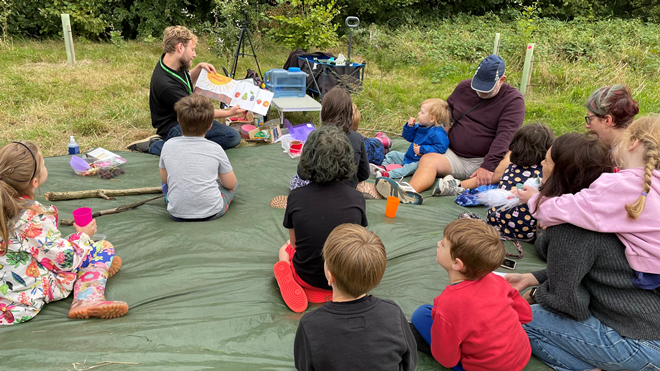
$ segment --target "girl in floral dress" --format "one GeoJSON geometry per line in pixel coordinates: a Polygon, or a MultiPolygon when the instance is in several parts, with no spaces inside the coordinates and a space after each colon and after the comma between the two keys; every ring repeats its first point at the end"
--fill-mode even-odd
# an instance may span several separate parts
{"type": "Polygon", "coordinates": [[[63,239],[57,227],[58,213],[54,206],[44,206],[34,199],[35,190],[45,182],[48,174],[42,154],[38,147],[30,142],[12,142],[0,148],[0,325],[10,325],[30,320],[49,302],[64,299],[73,291],[74,297],[69,314],[69,318],[87,318],[91,317],[112,318],[123,316],[128,310],[127,303],[116,301],[106,301],[104,295],[106,280],[121,268],[121,259],[114,256],[114,247],[107,241],[93,242],[90,238],[96,231],[96,220],[83,227],[73,224],[77,232],[67,239],[63,239]]]}
{"type": "MultiPolygon", "coordinates": [[[[545,159],[546,153],[552,145],[554,138],[554,134],[548,126],[540,124],[528,124],[517,130],[509,146],[510,154],[510,164],[505,170],[497,188],[510,191],[517,188],[518,184],[522,185],[530,178],[543,178],[541,162],[545,159]]],[[[532,216],[527,204],[521,204],[507,209],[493,207],[488,212],[486,222],[496,228],[502,236],[510,239],[524,241],[531,241],[535,239],[536,235],[537,221],[532,216]]]]}

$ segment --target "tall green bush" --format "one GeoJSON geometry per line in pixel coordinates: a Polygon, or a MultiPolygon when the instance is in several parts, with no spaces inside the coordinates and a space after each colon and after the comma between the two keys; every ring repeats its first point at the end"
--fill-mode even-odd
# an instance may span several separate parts
{"type": "Polygon", "coordinates": [[[195,28],[205,21],[212,19],[212,0],[193,1],[189,0],[44,0],[37,1],[22,0],[14,0],[12,13],[8,19],[9,30],[11,34],[22,35],[32,37],[52,37],[61,35],[62,31],[60,14],[66,13],[70,14],[73,31],[75,35],[91,39],[108,38],[110,29],[121,33],[128,38],[134,38],[138,36],[160,36],[165,27],[177,24],[187,25],[195,28]]]}
{"type": "Polygon", "coordinates": [[[338,24],[332,22],[340,12],[334,0],[329,0],[325,4],[319,0],[290,0],[287,5],[283,0],[277,0],[289,10],[289,14],[275,15],[269,17],[274,21],[273,27],[267,33],[278,43],[292,49],[298,47],[309,52],[313,47],[322,49],[334,46],[338,44],[338,39],[337,32],[338,24]]]}
{"type": "Polygon", "coordinates": [[[112,22],[117,20],[113,15],[113,11],[119,4],[119,0],[71,0],[67,1],[57,0],[34,1],[24,0],[14,0],[13,11],[8,20],[10,33],[35,37],[50,37],[62,34],[61,13],[70,14],[73,32],[79,36],[95,38],[106,30],[112,22]]]}
{"type": "Polygon", "coordinates": [[[267,5],[268,0],[0,0],[0,32],[4,24],[2,16],[6,17],[7,34],[34,37],[53,37],[62,36],[60,13],[70,14],[74,34],[89,39],[108,39],[110,30],[120,32],[127,39],[152,36],[159,38],[164,28],[176,24],[181,24],[198,31],[215,31],[215,40],[220,39],[224,42],[214,45],[226,52],[230,47],[230,40],[236,29],[230,16],[240,7],[262,8],[254,13],[254,23],[261,13],[270,18],[270,35],[277,41],[290,46],[296,44],[323,48],[336,43],[336,31],[347,32],[345,27],[337,27],[347,15],[359,16],[363,23],[375,23],[392,27],[413,24],[423,24],[430,28],[437,27],[446,19],[453,19],[467,15],[492,15],[508,21],[518,22],[521,10],[535,5],[534,14],[541,18],[550,18],[568,21],[579,20],[589,22],[600,19],[635,18],[645,21],[660,23],[660,1],[656,0],[378,0],[306,0],[304,10],[301,0],[277,0],[277,6],[267,5]]]}
{"type": "Polygon", "coordinates": [[[7,45],[9,38],[8,34],[9,32],[8,23],[8,19],[12,12],[12,5],[13,5],[11,0],[0,0],[0,46],[4,46],[7,45]]]}
{"type": "Polygon", "coordinates": [[[229,65],[229,58],[234,52],[237,45],[240,32],[239,24],[246,22],[249,27],[249,31],[255,31],[257,17],[254,12],[247,11],[250,9],[248,0],[214,0],[214,9],[212,9],[213,21],[206,23],[206,30],[210,33],[209,44],[214,54],[227,59],[227,65],[229,65]]]}
{"type": "Polygon", "coordinates": [[[201,0],[197,1],[187,0],[138,0],[134,1],[124,0],[123,6],[116,9],[115,13],[121,21],[121,27],[115,24],[115,28],[121,31],[126,37],[133,38],[139,36],[143,37],[152,36],[161,37],[164,29],[169,26],[176,25],[184,25],[196,31],[201,31],[200,25],[213,19],[212,12],[214,8],[214,4],[213,0],[201,0]]]}

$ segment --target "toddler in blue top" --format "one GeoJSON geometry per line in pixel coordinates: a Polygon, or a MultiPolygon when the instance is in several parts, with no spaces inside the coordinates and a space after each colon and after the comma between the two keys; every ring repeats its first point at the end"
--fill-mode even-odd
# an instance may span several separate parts
{"type": "Polygon", "coordinates": [[[451,123],[451,112],[447,102],[441,99],[428,99],[421,103],[421,108],[416,121],[412,116],[404,125],[402,135],[405,139],[412,143],[406,153],[394,151],[388,153],[382,163],[383,168],[377,173],[377,177],[400,178],[411,175],[417,170],[419,160],[423,154],[430,153],[437,153],[444,154],[447,150],[449,145],[449,141],[445,127],[449,127],[451,123]],[[403,167],[387,171],[383,167],[391,164],[398,164],[403,167]]]}

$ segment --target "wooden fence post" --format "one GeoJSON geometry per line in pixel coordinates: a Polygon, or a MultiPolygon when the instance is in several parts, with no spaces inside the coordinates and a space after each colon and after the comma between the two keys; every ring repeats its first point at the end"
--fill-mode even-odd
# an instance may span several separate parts
{"type": "Polygon", "coordinates": [[[67,58],[69,62],[72,66],[76,64],[71,27],[69,14],[61,14],[62,23],[63,27],[63,34],[65,43],[67,58]]]}
{"type": "Polygon", "coordinates": [[[525,96],[528,90],[530,84],[533,65],[534,58],[533,55],[535,44],[530,42],[527,46],[526,54],[521,82],[520,89],[521,95],[525,96]]]}

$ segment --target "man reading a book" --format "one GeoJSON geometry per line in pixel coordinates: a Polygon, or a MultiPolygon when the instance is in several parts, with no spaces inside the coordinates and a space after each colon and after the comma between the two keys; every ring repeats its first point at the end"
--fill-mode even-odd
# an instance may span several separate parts
{"type": "MultiPolygon", "coordinates": [[[[192,62],[196,55],[197,36],[184,26],[171,26],[164,29],[163,46],[164,53],[156,64],[150,83],[149,103],[152,123],[158,134],[129,144],[128,149],[160,155],[164,142],[173,137],[182,136],[181,128],[178,122],[174,106],[180,99],[191,95],[202,68],[208,72],[217,72],[211,64],[203,62],[198,64],[191,70],[192,62]]],[[[206,134],[205,138],[219,144],[225,150],[235,147],[240,143],[240,135],[234,129],[214,120],[211,128],[206,134]]],[[[234,116],[245,111],[238,106],[225,110],[216,109],[214,115],[215,119],[234,116]]]]}

